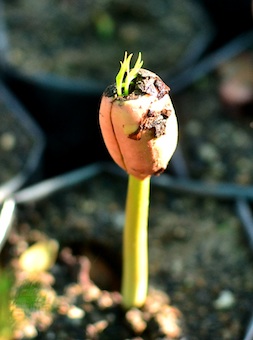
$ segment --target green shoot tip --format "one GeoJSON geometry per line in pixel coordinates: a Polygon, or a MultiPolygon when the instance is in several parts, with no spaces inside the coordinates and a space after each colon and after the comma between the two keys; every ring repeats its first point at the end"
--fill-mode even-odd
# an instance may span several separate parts
{"type": "Polygon", "coordinates": [[[120,96],[127,96],[129,93],[129,87],[131,83],[136,76],[137,76],[138,72],[142,66],[143,65],[143,61],[141,59],[141,52],[139,52],[138,57],[134,66],[131,70],[130,67],[130,62],[133,55],[134,54],[130,54],[128,57],[126,51],[124,57],[123,63],[121,60],[120,62],[121,66],[119,71],[116,77],[116,83],[117,95],[120,96]]]}

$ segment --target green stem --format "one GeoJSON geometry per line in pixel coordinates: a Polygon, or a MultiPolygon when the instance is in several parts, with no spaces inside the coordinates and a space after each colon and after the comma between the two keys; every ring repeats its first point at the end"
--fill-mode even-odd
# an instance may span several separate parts
{"type": "Polygon", "coordinates": [[[123,239],[123,270],[122,287],[123,305],[125,308],[140,307],[144,304],[146,298],[148,286],[148,225],[149,203],[150,181],[149,177],[143,180],[140,180],[129,174],[129,176],[126,205],[126,218],[123,239]]]}

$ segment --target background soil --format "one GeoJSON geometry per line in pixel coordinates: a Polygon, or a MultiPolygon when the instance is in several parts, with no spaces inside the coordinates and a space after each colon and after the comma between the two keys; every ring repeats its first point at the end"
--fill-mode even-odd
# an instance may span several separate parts
{"type": "Polygon", "coordinates": [[[98,176],[74,189],[61,193],[37,203],[26,204],[19,206],[16,222],[8,245],[5,249],[5,254],[15,268],[17,278],[27,277],[24,271],[19,270],[15,259],[21,255],[29,244],[46,239],[56,239],[61,246],[57,261],[51,270],[49,276],[42,275],[38,278],[43,288],[47,287],[48,295],[54,293],[53,309],[50,314],[41,307],[40,316],[35,308],[25,325],[21,323],[16,339],[23,339],[28,327],[36,326],[35,337],[39,339],[59,338],[78,339],[109,339],[112,334],[118,339],[184,339],[242,339],[252,311],[253,288],[252,273],[252,255],[247,245],[241,224],[235,213],[233,204],[207,198],[203,199],[181,195],[152,186],[151,195],[149,235],[150,287],[150,299],[153,303],[167,306],[170,310],[170,318],[164,317],[165,323],[170,331],[164,331],[162,325],[155,321],[154,315],[148,322],[147,313],[148,307],[141,310],[141,314],[134,317],[135,323],[130,322],[120,308],[120,296],[117,292],[120,286],[122,229],[124,221],[124,204],[127,181],[107,174],[98,176]],[[79,317],[71,317],[70,312],[74,307],[85,312],[79,317]],[[101,291],[91,283],[87,285],[90,279],[103,291],[101,291]],[[141,329],[141,320],[148,328],[141,329]],[[107,296],[108,306],[102,302],[107,296]],[[102,330],[97,326],[103,324],[102,330]]]}
{"type": "Polygon", "coordinates": [[[125,51],[137,55],[141,51],[145,64],[145,68],[151,69],[161,74],[176,70],[176,65],[186,57],[190,59],[193,55],[187,56],[188,51],[195,53],[191,45],[195,46],[200,35],[203,40],[203,33],[209,33],[209,24],[203,10],[193,1],[181,1],[179,7],[176,0],[170,1],[148,1],[144,3],[133,1],[83,1],[49,0],[41,2],[26,0],[4,1],[6,24],[9,41],[9,51],[7,51],[7,62],[27,74],[50,73],[73,78],[85,78],[102,81],[106,85],[112,83],[120,60],[122,60],[125,51]]]}

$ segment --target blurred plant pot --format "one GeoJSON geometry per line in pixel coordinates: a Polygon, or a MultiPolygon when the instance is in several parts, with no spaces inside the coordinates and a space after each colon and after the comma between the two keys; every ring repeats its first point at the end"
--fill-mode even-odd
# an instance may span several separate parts
{"type": "Polygon", "coordinates": [[[133,1],[127,3],[123,1],[94,2],[90,3],[79,1],[74,4],[70,1],[45,1],[40,3],[27,0],[21,1],[5,1],[5,23],[8,43],[2,61],[3,77],[6,83],[22,101],[45,131],[49,142],[46,149],[45,158],[49,176],[100,160],[109,160],[108,154],[104,147],[97,125],[97,114],[100,97],[105,87],[113,82],[121,59],[125,51],[133,52],[135,58],[140,50],[145,63],[144,67],[157,72],[169,85],[173,74],[196,62],[202,54],[212,37],[212,28],[203,10],[193,1],[182,1],[178,7],[178,2],[174,0],[166,3],[162,1],[151,1],[143,4],[133,1]],[[94,152],[80,157],[87,145],[92,145],[94,152]]]}
{"type": "Polygon", "coordinates": [[[135,54],[141,51],[145,63],[145,67],[154,71],[163,77],[172,73],[179,72],[181,68],[194,62],[201,56],[212,36],[212,29],[204,10],[194,1],[181,1],[180,6],[176,0],[166,3],[162,1],[151,1],[140,4],[135,1],[128,2],[111,0],[103,3],[96,1],[89,3],[77,0],[74,4],[68,1],[59,1],[49,0],[39,3],[28,0],[23,1],[16,0],[12,1],[3,1],[5,13],[4,17],[7,29],[7,38],[9,42],[5,57],[7,65],[45,85],[52,87],[60,88],[69,81],[69,89],[73,91],[73,85],[83,91],[89,83],[100,91],[113,82],[119,61],[123,58],[124,50],[135,54]]]}
{"type": "Polygon", "coordinates": [[[205,55],[194,65],[186,68],[172,79],[171,88],[177,93],[181,93],[187,88],[195,82],[199,80],[208,74],[214,71],[221,65],[232,59],[238,57],[242,53],[246,52],[252,49],[253,41],[253,30],[248,30],[248,31],[238,35],[227,43],[216,49],[215,50],[207,51],[205,55]]]}
{"type": "MultiPolygon", "coordinates": [[[[205,339],[221,339],[225,337],[241,339],[245,331],[252,307],[251,302],[253,297],[252,268],[252,257],[241,235],[241,223],[232,211],[230,202],[221,201],[208,197],[200,199],[191,195],[182,195],[169,186],[164,185],[163,178],[169,178],[165,173],[153,181],[151,195],[149,231],[150,288],[158,290],[163,297],[169,295],[170,305],[179,318],[184,320],[182,331],[184,336],[205,339]]],[[[100,321],[105,320],[105,328],[100,332],[101,339],[116,325],[119,336],[123,326],[122,315],[115,318],[115,312],[120,314],[117,308],[102,307],[93,295],[92,308],[88,309],[91,302],[82,297],[85,293],[80,286],[80,274],[87,278],[84,272],[76,274],[77,269],[76,265],[80,259],[88,258],[91,267],[89,274],[102,291],[107,291],[107,302],[111,291],[119,290],[121,267],[121,244],[124,219],[124,207],[126,188],[126,176],[112,165],[95,164],[42,182],[16,193],[13,197],[16,202],[15,220],[7,243],[2,252],[2,262],[9,263],[17,256],[25,249],[16,245],[28,245],[46,238],[59,240],[60,250],[57,262],[50,272],[55,281],[54,287],[57,299],[69,299],[68,293],[84,292],[70,301],[77,307],[85,310],[85,316],[78,321],[74,321],[64,312],[60,315],[55,308],[52,324],[39,334],[42,338],[48,331],[57,335],[57,329],[79,338],[80,327],[83,331],[88,331],[87,321],[94,326],[97,314],[100,321]],[[61,321],[61,327],[56,326],[61,321]]],[[[132,331],[119,339],[124,339],[137,334],[132,331]]],[[[143,339],[150,339],[147,334],[139,332],[143,339]]]]}
{"type": "MultiPolygon", "coordinates": [[[[253,41],[253,32],[252,30],[237,37],[226,45],[202,58],[196,65],[182,72],[174,81],[173,88],[177,89],[173,99],[179,121],[180,130],[180,152],[184,170],[183,176],[193,179],[215,184],[214,188],[220,181],[241,186],[241,191],[249,191],[253,181],[252,172],[253,156],[252,123],[253,93],[252,51],[253,41]]],[[[234,196],[241,196],[236,193],[233,189],[234,196]]],[[[179,164],[176,168],[183,167],[179,164]]],[[[228,194],[224,192],[225,197],[228,194]]]]}
{"type": "Polygon", "coordinates": [[[44,148],[44,138],[43,134],[31,116],[29,115],[18,101],[2,83],[0,83],[0,107],[1,111],[0,118],[0,162],[1,166],[0,175],[0,205],[9,196],[14,192],[18,190],[25,185],[32,183],[38,175],[42,164],[42,155],[44,148]]]}
{"type": "Polygon", "coordinates": [[[247,187],[252,185],[253,181],[253,147],[252,128],[251,124],[252,120],[253,94],[253,81],[249,82],[247,78],[250,76],[250,72],[245,75],[244,69],[248,69],[245,63],[245,58],[242,58],[242,70],[236,65],[237,69],[234,66],[236,62],[229,60],[207,74],[174,98],[175,105],[179,113],[181,150],[188,170],[188,176],[193,179],[211,182],[216,184],[222,182],[237,184],[247,187]],[[232,109],[225,103],[220,91],[225,81],[227,82],[226,75],[231,70],[229,77],[236,80],[238,89],[237,97],[239,96],[240,88],[244,89],[245,85],[251,87],[251,102],[247,103],[247,107],[234,104],[232,109]]]}
{"type": "Polygon", "coordinates": [[[197,0],[206,10],[212,23],[216,29],[216,34],[213,41],[211,48],[216,49],[221,47],[225,44],[232,40],[236,37],[248,31],[252,30],[252,4],[251,0],[244,0],[240,1],[234,0],[197,0]],[[237,25],[235,25],[235,21],[236,23],[239,17],[241,22],[237,25]]]}

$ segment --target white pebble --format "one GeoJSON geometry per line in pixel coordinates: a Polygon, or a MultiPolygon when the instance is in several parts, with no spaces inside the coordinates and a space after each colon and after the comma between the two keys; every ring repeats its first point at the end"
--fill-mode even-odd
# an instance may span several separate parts
{"type": "Polygon", "coordinates": [[[81,319],[83,318],[85,314],[84,310],[81,309],[75,306],[72,306],[68,311],[67,316],[71,319],[81,319]]]}
{"type": "Polygon", "coordinates": [[[234,304],[235,303],[235,299],[234,295],[231,291],[227,290],[223,290],[225,291],[221,291],[219,296],[214,302],[214,307],[217,309],[227,309],[231,308],[234,304]]]}
{"type": "Polygon", "coordinates": [[[1,147],[6,151],[12,151],[16,144],[16,140],[14,135],[10,133],[6,132],[1,135],[0,140],[1,147]]]}
{"type": "Polygon", "coordinates": [[[29,339],[33,339],[33,338],[37,337],[38,333],[37,330],[34,325],[30,324],[28,325],[26,325],[23,329],[23,333],[25,337],[29,339]]]}

